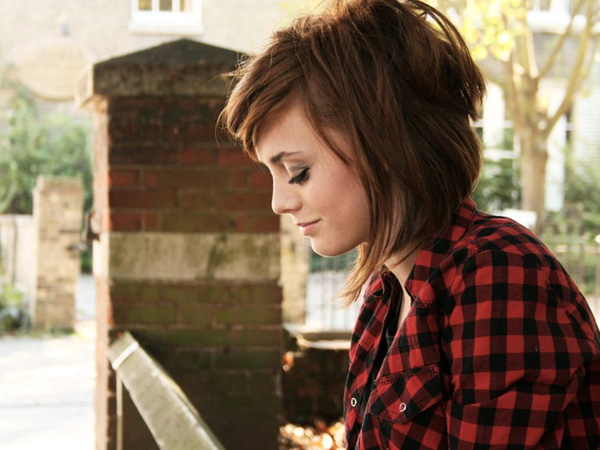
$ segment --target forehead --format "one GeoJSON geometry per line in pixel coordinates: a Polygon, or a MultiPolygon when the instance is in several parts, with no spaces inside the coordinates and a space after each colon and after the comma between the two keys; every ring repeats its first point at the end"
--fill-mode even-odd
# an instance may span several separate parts
{"type": "Polygon", "coordinates": [[[319,137],[312,127],[302,107],[296,104],[294,104],[289,107],[281,110],[270,117],[261,128],[258,134],[255,145],[255,151],[257,159],[263,163],[273,162],[271,160],[276,157],[281,153],[295,153],[304,149],[319,147],[323,146],[319,137]]]}
{"type": "Polygon", "coordinates": [[[287,160],[291,160],[293,154],[296,159],[336,159],[345,164],[355,166],[357,149],[352,145],[353,140],[346,134],[331,127],[324,126],[317,131],[315,123],[310,120],[306,110],[300,102],[294,102],[288,108],[284,108],[270,117],[259,132],[255,145],[255,154],[258,161],[266,165],[275,164],[281,160],[280,154],[284,154],[287,160]]]}

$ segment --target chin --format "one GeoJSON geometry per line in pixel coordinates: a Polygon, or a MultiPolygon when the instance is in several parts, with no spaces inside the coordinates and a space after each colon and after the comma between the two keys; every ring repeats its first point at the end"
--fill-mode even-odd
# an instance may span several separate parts
{"type": "Polygon", "coordinates": [[[311,239],[311,246],[314,252],[319,255],[323,257],[334,257],[342,255],[349,252],[358,246],[358,244],[354,245],[331,245],[330,242],[328,246],[311,239]]]}

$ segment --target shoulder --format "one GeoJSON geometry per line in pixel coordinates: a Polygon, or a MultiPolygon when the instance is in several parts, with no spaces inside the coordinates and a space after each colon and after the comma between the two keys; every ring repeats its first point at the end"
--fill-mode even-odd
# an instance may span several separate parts
{"type": "Polygon", "coordinates": [[[559,262],[549,249],[528,229],[508,217],[490,215],[477,211],[462,237],[450,251],[448,257],[455,266],[461,266],[462,270],[467,272],[484,267],[521,267],[533,269],[563,270],[559,262]]]}
{"type": "Polygon", "coordinates": [[[575,284],[552,253],[531,231],[509,218],[490,215],[476,211],[461,237],[454,243],[439,265],[437,285],[452,293],[467,292],[470,298],[483,298],[486,294],[496,298],[501,291],[510,297],[525,296],[529,299],[534,291],[541,295],[543,290],[557,291],[559,298],[567,299],[582,296],[575,284]]]}
{"type": "Polygon", "coordinates": [[[481,301],[486,298],[492,300],[525,301],[549,302],[569,309],[588,310],[587,303],[575,283],[554,255],[531,231],[509,218],[489,215],[477,212],[470,226],[448,255],[443,263],[446,287],[452,293],[457,294],[454,299],[460,301],[481,301]]]}

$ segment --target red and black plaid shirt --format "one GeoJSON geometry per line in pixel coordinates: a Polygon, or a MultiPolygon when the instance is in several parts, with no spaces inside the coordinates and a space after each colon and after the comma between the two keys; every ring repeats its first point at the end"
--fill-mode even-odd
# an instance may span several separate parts
{"type": "Polygon", "coordinates": [[[600,334],[588,304],[572,280],[550,252],[528,230],[509,219],[481,214],[469,199],[461,205],[447,232],[418,254],[416,264],[404,287],[412,299],[409,314],[392,338],[386,340],[386,324],[393,322],[402,289],[391,273],[382,272],[372,278],[352,338],[349,373],[345,393],[345,421],[349,449],[523,449],[600,449],[600,334]]]}

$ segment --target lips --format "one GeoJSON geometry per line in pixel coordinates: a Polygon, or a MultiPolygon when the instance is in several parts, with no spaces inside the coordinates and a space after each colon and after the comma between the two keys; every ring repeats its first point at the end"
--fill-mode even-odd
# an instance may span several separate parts
{"type": "Polygon", "coordinates": [[[310,236],[314,234],[316,226],[320,221],[321,220],[314,220],[316,221],[297,223],[297,225],[304,236],[310,236]]]}
{"type": "Polygon", "coordinates": [[[297,226],[301,228],[304,228],[310,225],[312,225],[318,222],[320,220],[315,220],[315,221],[299,223],[296,223],[297,226]]]}

